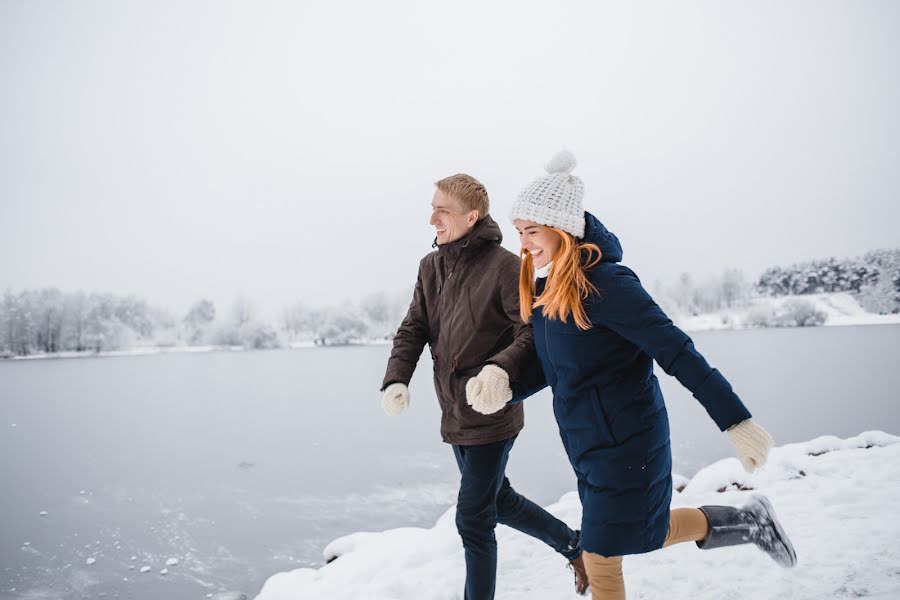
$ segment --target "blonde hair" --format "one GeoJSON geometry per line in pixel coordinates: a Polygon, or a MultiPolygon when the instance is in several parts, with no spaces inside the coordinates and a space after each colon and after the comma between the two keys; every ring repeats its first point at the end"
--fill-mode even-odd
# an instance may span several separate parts
{"type": "Polygon", "coordinates": [[[587,278],[586,272],[600,262],[602,254],[598,246],[591,243],[579,243],[574,236],[560,229],[547,227],[561,238],[561,245],[553,259],[553,264],[543,293],[535,299],[534,268],[532,254],[523,248],[520,253],[522,262],[520,272],[520,315],[524,323],[529,322],[534,308],[543,307],[543,316],[552,319],[558,319],[565,323],[571,313],[578,328],[585,331],[592,326],[583,307],[583,302],[591,292],[597,293],[597,289],[587,278]]]}
{"type": "Polygon", "coordinates": [[[438,189],[457,200],[465,212],[477,210],[481,219],[489,213],[489,201],[487,192],[483,184],[472,176],[460,173],[439,180],[435,184],[438,189]]]}

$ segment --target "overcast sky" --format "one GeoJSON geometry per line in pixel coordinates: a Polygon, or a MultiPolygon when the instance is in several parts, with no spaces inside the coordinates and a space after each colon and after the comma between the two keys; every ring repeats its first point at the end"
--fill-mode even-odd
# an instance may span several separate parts
{"type": "Polygon", "coordinates": [[[648,283],[673,280],[683,270],[701,278],[737,266],[751,279],[767,266],[835,255],[841,258],[900,243],[900,3],[894,1],[646,2],[170,2],[1,0],[0,5],[0,286],[132,293],[180,312],[201,296],[227,306],[240,293],[267,311],[296,300],[325,306],[374,291],[408,288],[434,236],[428,221],[434,180],[463,171],[485,182],[509,249],[518,247],[506,214],[518,190],[543,171],[543,164],[561,147],[574,151],[586,190],[585,204],[622,239],[626,261],[648,283]]]}

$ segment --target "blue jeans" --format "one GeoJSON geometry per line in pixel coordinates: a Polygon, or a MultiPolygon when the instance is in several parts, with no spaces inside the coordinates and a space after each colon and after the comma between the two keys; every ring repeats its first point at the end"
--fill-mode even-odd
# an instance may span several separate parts
{"type": "Polygon", "coordinates": [[[465,600],[493,600],[495,590],[497,562],[497,545],[494,531],[498,522],[541,540],[571,561],[581,553],[578,533],[514,490],[504,475],[509,453],[515,441],[515,437],[485,445],[452,446],[461,474],[461,481],[457,505],[456,524],[464,546],[466,563],[465,600]]]}

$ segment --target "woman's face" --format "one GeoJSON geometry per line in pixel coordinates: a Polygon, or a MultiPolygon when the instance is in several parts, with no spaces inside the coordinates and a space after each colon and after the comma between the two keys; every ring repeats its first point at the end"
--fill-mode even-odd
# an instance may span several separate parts
{"type": "Polygon", "coordinates": [[[514,223],[518,232],[522,248],[531,254],[535,268],[542,268],[552,261],[562,242],[557,234],[547,227],[531,221],[516,219],[514,223]]]}

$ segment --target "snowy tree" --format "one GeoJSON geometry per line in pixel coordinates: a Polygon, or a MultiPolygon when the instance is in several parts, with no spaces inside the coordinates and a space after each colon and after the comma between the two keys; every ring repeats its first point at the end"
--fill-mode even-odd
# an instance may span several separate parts
{"type": "Polygon", "coordinates": [[[85,331],[84,336],[87,349],[97,352],[106,351],[120,348],[128,339],[125,325],[116,317],[116,298],[110,294],[91,294],[88,298],[88,311],[85,321],[85,331]]]}
{"type": "Polygon", "coordinates": [[[64,293],[54,287],[36,290],[27,290],[17,293],[7,289],[0,301],[0,352],[4,355],[25,355],[37,352],[46,353],[89,350],[98,351],[117,349],[139,341],[159,344],[159,339],[154,334],[162,329],[174,330],[174,320],[164,311],[150,306],[144,301],[132,296],[120,296],[105,294],[64,293]]]}
{"type": "Polygon", "coordinates": [[[353,340],[365,337],[367,330],[366,323],[351,310],[337,310],[328,312],[322,327],[317,331],[316,341],[325,345],[335,345],[346,344],[353,340]]]}
{"type": "Polygon", "coordinates": [[[748,298],[750,289],[745,279],[742,271],[738,269],[730,269],[725,271],[722,277],[720,285],[721,294],[720,299],[728,309],[743,304],[748,298]]]}
{"type": "Polygon", "coordinates": [[[65,317],[63,323],[63,348],[67,350],[82,351],[87,348],[86,335],[86,325],[88,309],[88,303],[86,295],[82,291],[66,295],[64,306],[65,317]]]}
{"type": "Polygon", "coordinates": [[[847,259],[842,261],[832,258],[796,264],[785,268],[773,267],[763,272],[757,284],[757,289],[761,294],[771,296],[798,295],[829,292],[846,292],[857,293],[864,286],[873,284],[877,280],[879,268],[868,255],[860,259],[847,259]]]}
{"type": "Polygon", "coordinates": [[[246,297],[239,297],[235,301],[227,318],[218,324],[216,330],[212,335],[213,343],[221,345],[236,346],[242,346],[243,342],[241,336],[242,329],[246,328],[254,320],[255,310],[251,302],[246,297]]]}
{"type": "Polygon", "coordinates": [[[280,342],[276,330],[269,325],[254,321],[250,321],[243,324],[239,330],[238,335],[242,345],[246,348],[259,349],[268,349],[280,347],[280,342]]]}
{"type": "Polygon", "coordinates": [[[17,294],[8,291],[4,297],[7,326],[6,334],[8,351],[14,354],[22,356],[28,355],[36,351],[34,340],[36,327],[32,310],[34,293],[23,291],[17,294]]]}
{"type": "Polygon", "coordinates": [[[688,273],[682,273],[674,284],[668,287],[658,283],[654,286],[654,295],[657,302],[669,313],[684,315],[694,315],[713,312],[741,305],[746,302],[751,293],[751,287],[745,280],[740,270],[731,269],[724,272],[721,276],[712,277],[698,284],[688,273]]]}
{"type": "Polygon", "coordinates": [[[208,337],[210,329],[216,317],[216,312],[214,304],[211,300],[205,299],[201,299],[192,305],[185,316],[183,320],[187,335],[188,342],[192,344],[197,344],[202,342],[208,337]]]}
{"type": "Polygon", "coordinates": [[[309,310],[303,303],[295,303],[295,304],[282,310],[280,317],[280,326],[289,341],[295,341],[303,339],[312,339],[311,335],[304,335],[308,332],[309,326],[308,320],[309,310]]]}
{"type": "Polygon", "coordinates": [[[11,289],[6,289],[0,302],[0,357],[13,355],[13,336],[14,304],[15,300],[13,295],[11,289]]]}
{"type": "Polygon", "coordinates": [[[812,302],[802,299],[790,299],[784,303],[779,315],[778,326],[791,327],[798,327],[819,326],[824,324],[826,320],[826,314],[816,308],[812,302]]]}
{"type": "Polygon", "coordinates": [[[292,341],[313,341],[322,344],[323,333],[328,326],[329,310],[311,308],[302,303],[297,303],[292,306],[284,309],[281,314],[281,327],[288,339],[292,341]]]}
{"type": "Polygon", "coordinates": [[[680,274],[679,278],[670,290],[668,295],[673,301],[679,312],[689,315],[695,315],[699,313],[699,308],[697,305],[697,291],[692,278],[687,272],[680,274]]]}
{"type": "Polygon", "coordinates": [[[386,338],[395,332],[399,323],[397,316],[396,303],[392,303],[387,293],[381,292],[368,295],[360,301],[360,313],[366,323],[369,335],[378,338],[386,338]]]}
{"type": "Polygon", "coordinates": [[[255,319],[256,313],[255,309],[251,301],[243,296],[236,299],[232,309],[232,317],[234,325],[239,329],[255,319]]]}
{"type": "Polygon", "coordinates": [[[146,302],[133,296],[112,297],[113,314],[116,320],[142,338],[150,338],[154,332],[154,323],[151,317],[150,310],[146,302]]]}
{"type": "Polygon", "coordinates": [[[65,314],[65,303],[63,294],[56,288],[42,289],[31,297],[34,303],[35,329],[35,345],[38,351],[45,352],[58,352],[62,347],[62,339],[63,321],[65,314]]]}
{"type": "Polygon", "coordinates": [[[211,337],[214,343],[222,345],[239,346],[256,349],[280,347],[281,343],[277,330],[269,324],[263,322],[258,318],[256,309],[250,301],[244,297],[237,298],[227,319],[219,324],[211,337]]]}
{"type": "Polygon", "coordinates": [[[900,312],[900,281],[900,273],[891,273],[887,271],[881,271],[875,283],[866,285],[860,290],[859,299],[862,306],[868,311],[880,314],[890,314],[900,312]]]}

